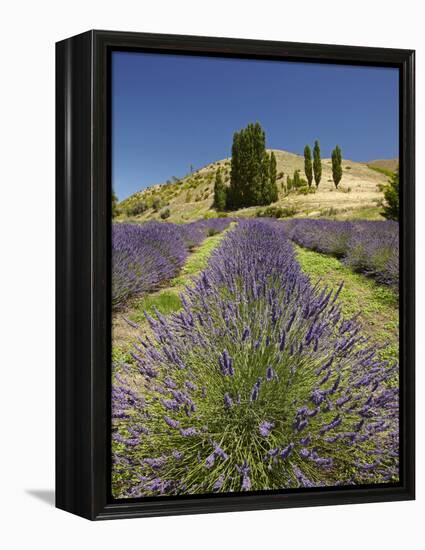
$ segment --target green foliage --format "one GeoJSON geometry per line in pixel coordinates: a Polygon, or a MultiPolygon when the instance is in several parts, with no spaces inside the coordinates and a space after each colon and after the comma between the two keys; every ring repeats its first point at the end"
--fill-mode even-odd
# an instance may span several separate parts
{"type": "Polygon", "coordinates": [[[287,179],[287,191],[290,192],[294,190],[303,194],[307,194],[309,190],[305,189],[305,192],[302,192],[307,186],[307,181],[300,177],[300,170],[295,170],[292,179],[288,174],[287,179]]]}
{"type": "Polygon", "coordinates": [[[157,212],[164,206],[163,202],[159,197],[155,197],[153,200],[152,205],[153,210],[156,212],[157,212]]]}
{"type": "Polygon", "coordinates": [[[170,209],[168,208],[164,210],[160,213],[161,220],[162,219],[164,220],[170,217],[170,209]]]}
{"type": "Polygon", "coordinates": [[[300,172],[299,170],[295,170],[294,172],[293,179],[293,187],[296,189],[298,189],[302,187],[305,187],[307,184],[306,180],[305,180],[300,176],[300,172]]]}
{"type": "Polygon", "coordinates": [[[318,187],[320,183],[322,174],[322,166],[320,154],[320,150],[319,141],[317,140],[316,139],[313,151],[313,170],[316,187],[318,187]]]}
{"type": "Polygon", "coordinates": [[[179,310],[182,306],[179,294],[173,290],[163,290],[163,291],[142,297],[137,304],[137,309],[129,315],[131,320],[137,323],[145,321],[145,314],[156,317],[157,311],[161,314],[169,314],[179,310]]]}
{"type": "Polygon", "coordinates": [[[308,184],[310,188],[312,183],[313,177],[313,170],[311,152],[309,145],[306,145],[304,149],[304,169],[308,184]]]}
{"type": "MultiPolygon", "coordinates": [[[[316,191],[315,188],[310,187],[306,186],[303,186],[297,189],[297,194],[303,195],[314,194],[315,194],[316,191]]],[[[303,179],[302,181],[304,181],[303,179]]]]}
{"type": "Polygon", "coordinates": [[[215,182],[214,187],[214,201],[213,205],[216,210],[221,211],[225,210],[226,206],[226,196],[227,192],[226,187],[223,181],[220,168],[216,172],[215,182]]]}
{"type": "Polygon", "coordinates": [[[276,183],[276,159],[274,153],[268,155],[265,149],[265,134],[260,123],[249,124],[246,128],[234,133],[232,149],[230,186],[226,196],[226,207],[231,210],[258,205],[266,205],[277,200],[278,194],[276,183]]]}
{"type": "Polygon", "coordinates": [[[337,189],[342,177],[342,155],[340,147],[337,144],[335,148],[332,152],[332,176],[336,189],[337,189]]]}
{"type": "Polygon", "coordinates": [[[391,177],[388,184],[384,189],[384,196],[386,204],[384,206],[383,212],[383,216],[387,219],[398,221],[399,219],[399,174],[395,172],[391,177]]]}
{"type": "Polygon", "coordinates": [[[278,200],[278,193],[276,181],[277,179],[277,164],[275,155],[273,150],[270,155],[270,167],[269,171],[268,190],[268,198],[270,202],[274,202],[278,200]]]}
{"type": "Polygon", "coordinates": [[[136,216],[142,214],[148,209],[148,204],[144,201],[138,201],[134,203],[129,205],[126,209],[126,214],[129,216],[136,216]]]}
{"type": "Polygon", "coordinates": [[[258,210],[256,213],[256,217],[264,217],[285,218],[294,216],[298,212],[294,206],[283,207],[271,206],[266,207],[268,208],[258,210]]]}

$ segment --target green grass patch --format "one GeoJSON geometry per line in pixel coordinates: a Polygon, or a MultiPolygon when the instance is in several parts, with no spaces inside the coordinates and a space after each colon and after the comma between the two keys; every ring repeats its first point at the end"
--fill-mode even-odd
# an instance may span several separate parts
{"type": "Polygon", "coordinates": [[[390,178],[394,175],[394,172],[388,169],[383,168],[378,166],[375,166],[368,164],[368,168],[377,172],[385,175],[390,178]]]}
{"type": "Polygon", "coordinates": [[[363,208],[348,210],[344,212],[339,212],[332,216],[323,216],[326,217],[330,217],[337,220],[355,220],[359,219],[364,220],[383,220],[382,211],[382,207],[378,206],[371,206],[363,208]]]}
{"type": "Polygon", "coordinates": [[[335,288],[343,281],[344,285],[340,295],[343,314],[349,317],[359,313],[363,324],[365,334],[378,344],[383,346],[380,352],[381,359],[390,360],[398,360],[399,348],[399,324],[398,297],[395,291],[388,287],[379,284],[361,274],[355,273],[345,266],[336,258],[308,250],[295,246],[297,258],[304,272],[310,276],[312,283],[319,281],[324,285],[335,288]]]}
{"type": "Polygon", "coordinates": [[[180,309],[182,304],[178,294],[176,291],[170,290],[165,290],[150,295],[146,295],[138,301],[135,309],[129,314],[129,318],[133,321],[138,322],[145,322],[145,312],[152,316],[155,316],[155,310],[164,315],[172,313],[180,309]]]}
{"type": "Polygon", "coordinates": [[[181,286],[185,286],[191,282],[192,277],[200,273],[204,269],[206,268],[209,258],[214,249],[216,248],[223,238],[226,231],[209,237],[189,256],[179,275],[170,281],[169,285],[170,287],[181,286]]]}

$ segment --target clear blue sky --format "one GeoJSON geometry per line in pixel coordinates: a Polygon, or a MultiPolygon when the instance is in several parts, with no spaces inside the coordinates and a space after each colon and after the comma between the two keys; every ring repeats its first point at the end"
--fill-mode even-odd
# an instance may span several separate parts
{"type": "Polygon", "coordinates": [[[230,156],[233,132],[258,120],[266,131],[267,148],[281,149],[301,154],[306,143],[313,145],[315,139],[319,139],[323,157],[329,157],[333,147],[339,143],[345,158],[360,161],[398,157],[398,69],[232,59],[119,52],[114,52],[112,62],[112,185],[120,200],[145,187],[187,174],[191,164],[196,169],[208,163],[230,156]]]}

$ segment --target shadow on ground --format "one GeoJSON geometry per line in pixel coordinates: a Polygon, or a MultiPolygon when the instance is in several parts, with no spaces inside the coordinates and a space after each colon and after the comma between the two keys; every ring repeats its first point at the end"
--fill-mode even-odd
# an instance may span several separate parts
{"type": "Polygon", "coordinates": [[[41,501],[50,506],[54,506],[55,504],[55,491],[52,489],[28,489],[24,492],[29,495],[41,501]]]}

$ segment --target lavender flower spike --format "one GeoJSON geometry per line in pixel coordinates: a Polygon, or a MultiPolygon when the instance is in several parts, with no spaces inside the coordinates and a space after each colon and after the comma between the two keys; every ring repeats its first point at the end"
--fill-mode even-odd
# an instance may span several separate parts
{"type": "Polygon", "coordinates": [[[259,429],[260,434],[264,437],[268,437],[270,435],[271,431],[274,427],[275,424],[272,422],[265,421],[260,424],[259,429]]]}

